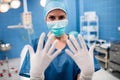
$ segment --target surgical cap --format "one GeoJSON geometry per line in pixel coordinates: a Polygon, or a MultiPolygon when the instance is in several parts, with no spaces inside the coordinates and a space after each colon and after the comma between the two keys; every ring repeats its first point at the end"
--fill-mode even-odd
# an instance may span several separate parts
{"type": "Polygon", "coordinates": [[[46,19],[47,16],[50,11],[57,9],[61,9],[62,10],[67,14],[67,11],[66,6],[64,0],[47,0],[46,3],[46,4],[44,8],[44,18],[46,19]]]}

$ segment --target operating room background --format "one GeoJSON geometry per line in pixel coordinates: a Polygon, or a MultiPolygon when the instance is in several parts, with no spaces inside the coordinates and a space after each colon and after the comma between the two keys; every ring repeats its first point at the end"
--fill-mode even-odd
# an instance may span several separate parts
{"type": "MultiPolygon", "coordinates": [[[[120,40],[120,33],[117,29],[119,25],[120,27],[120,8],[119,10],[120,4],[120,0],[67,0],[68,4],[69,12],[69,25],[66,29],[67,34],[68,33],[71,31],[75,30],[79,32],[80,32],[80,28],[79,30],[80,24],[80,16],[83,15],[84,12],[89,11],[95,11],[99,18],[99,38],[102,39],[109,41],[120,40]]],[[[21,13],[23,13],[23,3],[20,8],[15,10],[14,9],[10,9],[8,12],[4,13],[0,13],[0,40],[4,40],[3,41],[11,44],[12,46],[11,50],[8,51],[8,57],[11,58],[15,58],[20,57],[20,53],[24,45],[29,43],[29,39],[28,37],[27,30],[23,29],[8,29],[7,26],[12,25],[16,25],[20,23],[21,21],[21,13]]],[[[32,12],[32,17],[34,32],[34,37],[37,38],[38,38],[41,33],[44,32],[48,33],[48,30],[46,25],[44,21],[43,10],[43,9],[40,5],[39,0],[28,0],[28,10],[32,12]]],[[[4,59],[3,54],[4,56],[4,52],[0,52],[0,59],[4,59]]],[[[33,38],[32,35],[31,38],[33,38]]],[[[21,1],[22,3],[22,0],[21,1]]]]}

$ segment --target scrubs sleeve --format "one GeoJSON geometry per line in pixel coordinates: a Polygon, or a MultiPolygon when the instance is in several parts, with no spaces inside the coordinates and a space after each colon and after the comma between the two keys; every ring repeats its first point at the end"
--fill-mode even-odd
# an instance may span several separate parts
{"type": "Polygon", "coordinates": [[[101,67],[98,61],[95,57],[94,55],[94,66],[95,70],[94,68],[95,72],[101,69],[101,67]]]}
{"type": "Polygon", "coordinates": [[[73,69],[74,71],[73,76],[74,80],[78,80],[77,79],[78,74],[80,74],[80,70],[78,66],[76,66],[78,65],[74,63],[74,68],[73,69]]]}
{"type": "MultiPolygon", "coordinates": [[[[27,52],[24,58],[24,60],[21,66],[19,73],[20,76],[27,77],[29,78],[30,76],[30,56],[29,52],[27,52]]],[[[32,40],[32,45],[34,49],[35,52],[37,48],[38,39],[34,39],[36,40],[32,40]]]]}

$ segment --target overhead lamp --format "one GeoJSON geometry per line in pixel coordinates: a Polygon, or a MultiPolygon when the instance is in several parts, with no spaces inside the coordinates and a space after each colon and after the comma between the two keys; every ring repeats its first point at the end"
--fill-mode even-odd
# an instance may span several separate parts
{"type": "Polygon", "coordinates": [[[0,0],[0,12],[5,13],[6,12],[11,8],[15,9],[19,8],[21,4],[20,0],[0,0]]]}
{"type": "Polygon", "coordinates": [[[15,9],[20,7],[21,3],[19,0],[12,0],[10,4],[10,7],[15,9]]]}
{"type": "Polygon", "coordinates": [[[40,0],[40,5],[43,7],[45,7],[46,3],[46,0],[40,0]]]}
{"type": "Polygon", "coordinates": [[[118,28],[118,31],[120,31],[120,25],[118,28]]]}
{"type": "Polygon", "coordinates": [[[0,5],[0,12],[4,13],[8,11],[10,7],[9,4],[5,3],[1,4],[0,5]]]}
{"type": "Polygon", "coordinates": [[[8,3],[12,1],[13,0],[3,0],[4,3],[8,3]]]}

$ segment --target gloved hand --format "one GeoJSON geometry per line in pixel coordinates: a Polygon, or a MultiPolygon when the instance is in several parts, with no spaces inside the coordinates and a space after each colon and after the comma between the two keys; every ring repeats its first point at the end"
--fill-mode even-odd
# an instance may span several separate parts
{"type": "Polygon", "coordinates": [[[44,80],[44,73],[46,69],[53,59],[59,54],[61,50],[58,50],[53,53],[53,52],[55,49],[56,45],[58,41],[56,40],[52,45],[51,47],[51,44],[50,44],[54,36],[52,34],[48,39],[46,43],[44,49],[43,46],[43,42],[45,37],[45,33],[41,33],[43,34],[41,35],[39,40],[37,49],[36,54],[33,49],[30,45],[27,45],[29,49],[30,55],[30,80],[44,80]]]}
{"type": "Polygon", "coordinates": [[[94,45],[90,47],[89,52],[85,43],[85,42],[80,34],[79,33],[78,38],[80,42],[80,45],[75,38],[73,37],[75,36],[70,35],[70,40],[67,41],[68,47],[69,45],[70,50],[66,49],[66,53],[73,59],[81,70],[80,79],[81,80],[92,80],[92,76],[94,72],[94,63],[93,58],[94,60],[93,56],[93,52],[95,45],[94,43],[94,45]]]}

